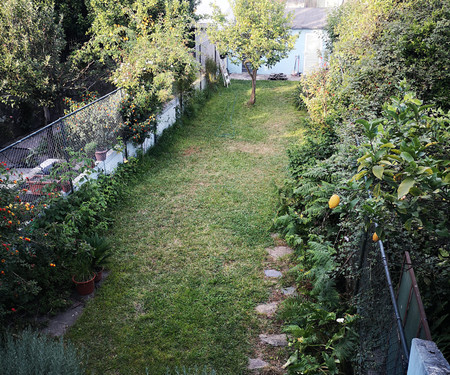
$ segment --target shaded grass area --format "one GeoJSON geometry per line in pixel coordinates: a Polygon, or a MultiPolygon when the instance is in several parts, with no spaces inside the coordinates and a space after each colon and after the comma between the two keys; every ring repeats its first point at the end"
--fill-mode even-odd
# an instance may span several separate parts
{"type": "Polygon", "coordinates": [[[294,134],[298,128],[300,117],[292,105],[291,97],[295,84],[291,82],[258,82],[256,107],[249,108],[244,105],[250,96],[251,82],[233,81],[229,89],[220,88],[192,120],[185,120],[164,134],[159,143],[143,160],[140,182],[132,185],[128,199],[114,212],[115,224],[109,235],[116,247],[111,267],[111,274],[67,336],[78,345],[83,347],[89,356],[89,368],[93,374],[146,374],[163,374],[177,366],[214,368],[218,374],[246,374],[247,356],[251,353],[250,340],[259,333],[254,306],[267,299],[268,289],[263,277],[263,262],[266,256],[265,247],[272,245],[269,231],[277,200],[277,188],[285,177],[286,145],[299,139],[294,134]]]}

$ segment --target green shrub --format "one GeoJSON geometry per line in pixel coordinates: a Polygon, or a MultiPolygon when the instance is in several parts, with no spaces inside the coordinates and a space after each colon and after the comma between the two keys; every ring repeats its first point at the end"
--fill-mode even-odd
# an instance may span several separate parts
{"type": "Polygon", "coordinates": [[[82,362],[75,349],[70,343],[66,344],[61,339],[57,341],[48,337],[41,335],[28,329],[26,329],[18,335],[8,333],[0,346],[0,366],[2,374],[15,375],[81,375],[85,373],[83,369],[82,362]]]}

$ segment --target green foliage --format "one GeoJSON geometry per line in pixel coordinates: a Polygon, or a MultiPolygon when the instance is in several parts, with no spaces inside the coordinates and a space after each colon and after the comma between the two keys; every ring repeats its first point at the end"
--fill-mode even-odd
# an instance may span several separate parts
{"type": "Polygon", "coordinates": [[[120,102],[122,95],[120,91],[108,96],[110,97],[98,101],[98,93],[86,91],[82,94],[81,101],[76,101],[69,98],[64,98],[64,104],[70,107],[65,112],[69,114],[89,104],[92,104],[83,110],[64,118],[65,134],[71,144],[76,145],[91,144],[95,143],[96,150],[107,150],[117,143],[117,138],[122,126],[122,119],[119,114],[120,102]]]}
{"type": "Polygon", "coordinates": [[[142,26],[142,32],[129,36],[134,38],[133,42],[128,43],[121,56],[120,65],[113,75],[114,83],[134,93],[145,91],[150,92],[161,105],[170,98],[175,82],[179,87],[182,81],[186,80],[191,81],[198,71],[197,65],[188,48],[189,36],[187,29],[193,21],[190,16],[187,2],[177,0],[166,4],[165,13],[154,21],[139,18],[139,13],[131,15],[138,26],[142,26]]]}
{"type": "Polygon", "coordinates": [[[213,18],[214,22],[207,30],[208,35],[212,43],[214,43],[221,54],[228,54],[232,62],[243,63],[252,79],[252,94],[248,104],[253,105],[255,101],[255,90],[257,70],[264,65],[271,67],[284,58],[293,47],[297,36],[291,34],[290,17],[285,15],[284,3],[273,0],[235,0],[230,2],[231,7],[234,17],[233,21],[229,21],[215,5],[213,18]]]}
{"type": "Polygon", "coordinates": [[[56,374],[79,375],[85,374],[81,360],[72,344],[69,343],[65,344],[62,339],[56,340],[50,338],[39,334],[29,329],[26,329],[18,335],[10,333],[7,333],[3,341],[0,345],[0,367],[3,373],[11,375],[27,374],[44,375],[56,374]]]}
{"type": "Polygon", "coordinates": [[[345,362],[354,352],[358,341],[358,337],[354,329],[354,324],[357,319],[355,315],[345,314],[341,318],[337,318],[337,314],[324,309],[321,305],[310,302],[303,301],[295,311],[295,318],[298,323],[289,325],[284,330],[292,337],[291,344],[291,348],[294,352],[283,367],[287,367],[289,374],[315,374],[319,373],[334,374],[341,374],[345,368],[342,366],[345,362]]]}
{"type": "Polygon", "coordinates": [[[131,141],[135,144],[142,144],[151,132],[155,132],[156,128],[156,115],[152,112],[160,105],[151,94],[141,92],[138,94],[129,93],[120,104],[119,111],[123,119],[123,124],[119,132],[120,136],[126,141],[131,141]]]}
{"type": "Polygon", "coordinates": [[[207,57],[205,63],[205,73],[207,85],[211,88],[215,87],[217,85],[219,78],[218,77],[219,68],[213,59],[209,57],[207,57]]]}
{"type": "Polygon", "coordinates": [[[0,8],[0,74],[2,78],[0,82],[0,100],[10,105],[27,102],[39,107],[52,106],[63,84],[59,79],[63,71],[63,66],[60,62],[60,55],[65,45],[64,34],[61,21],[55,12],[52,4],[45,2],[40,4],[31,0],[5,0],[0,8]]]}
{"type": "Polygon", "coordinates": [[[107,238],[98,235],[100,234],[96,233],[91,236],[86,238],[86,242],[91,246],[92,250],[92,266],[94,269],[103,267],[112,254],[111,249],[111,244],[107,238]]]}
{"type": "MultiPolygon", "coordinates": [[[[25,182],[12,173],[4,163],[0,164],[1,185],[0,192],[0,207],[3,217],[0,223],[0,240],[2,246],[0,260],[0,292],[2,296],[0,303],[0,322],[8,318],[14,321],[14,315],[38,312],[46,312],[66,305],[71,286],[70,279],[75,271],[80,276],[90,274],[94,266],[103,263],[109,255],[106,244],[96,240],[95,235],[104,232],[112,222],[109,216],[109,208],[117,202],[127,189],[127,183],[136,172],[136,160],[132,159],[119,166],[113,176],[100,176],[98,181],[84,183],[79,190],[64,198],[59,198],[57,194],[49,194],[36,204],[23,203],[20,198],[25,182]]],[[[72,163],[63,163],[53,171],[62,180],[71,177],[72,163]],[[64,173],[69,173],[67,178],[64,173]]]]}
{"type": "Polygon", "coordinates": [[[357,121],[364,126],[364,134],[370,142],[362,147],[362,155],[358,160],[358,174],[352,179],[359,180],[365,175],[368,180],[359,184],[362,190],[368,189],[374,198],[366,205],[368,217],[375,218],[379,225],[376,233],[385,234],[389,229],[389,225],[392,221],[390,216],[394,213],[415,240],[422,242],[423,251],[436,256],[441,246],[448,252],[449,223],[448,215],[450,175],[449,171],[450,159],[449,137],[450,117],[441,110],[431,110],[430,106],[426,106],[409,91],[400,99],[393,97],[390,104],[384,106],[382,119],[371,121],[361,120],[357,121]]]}

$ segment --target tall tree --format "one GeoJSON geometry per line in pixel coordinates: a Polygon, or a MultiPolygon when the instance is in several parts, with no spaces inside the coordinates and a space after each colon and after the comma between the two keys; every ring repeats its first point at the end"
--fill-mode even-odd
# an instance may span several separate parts
{"type": "Polygon", "coordinates": [[[273,0],[229,0],[234,17],[231,21],[222,13],[218,7],[214,5],[213,23],[208,30],[208,35],[222,55],[227,53],[233,63],[243,63],[252,80],[252,92],[248,104],[253,105],[255,101],[257,70],[264,65],[271,67],[287,56],[289,51],[293,49],[297,36],[291,34],[291,16],[285,14],[284,2],[273,0]]]}
{"type": "Polygon", "coordinates": [[[61,74],[63,67],[60,61],[61,52],[65,46],[65,41],[61,18],[57,16],[51,3],[36,3],[31,0],[4,0],[0,10],[0,101],[12,106],[25,102],[42,108],[47,123],[50,117],[49,110],[58,94],[61,86],[61,74]]]}
{"type": "MultiPolygon", "coordinates": [[[[180,95],[180,105],[183,92],[186,88],[191,86],[197,75],[199,67],[189,47],[190,37],[190,30],[194,24],[189,8],[189,2],[181,0],[166,1],[164,11],[156,18],[141,11],[140,6],[128,14],[134,21],[130,23],[134,28],[123,28],[124,38],[127,42],[117,56],[116,60],[117,66],[112,75],[112,79],[115,84],[124,88],[132,99],[132,106],[150,118],[156,114],[164,102],[171,98],[175,91],[180,95]]],[[[122,29],[121,25],[116,27],[122,29]]]]}

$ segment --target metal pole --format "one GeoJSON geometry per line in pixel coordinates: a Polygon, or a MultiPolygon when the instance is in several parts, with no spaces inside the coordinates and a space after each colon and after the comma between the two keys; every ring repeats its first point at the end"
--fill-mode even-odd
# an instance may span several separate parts
{"type": "MultiPolygon", "coordinates": [[[[391,300],[396,318],[397,327],[399,332],[402,349],[404,353],[406,360],[409,361],[409,353],[408,348],[406,343],[406,339],[403,326],[401,317],[400,316],[396,298],[389,270],[382,240],[380,239],[378,242],[380,250],[382,260],[388,284],[391,300]]],[[[359,147],[359,142],[356,137],[356,143],[359,147]]],[[[372,197],[369,191],[368,194],[369,198],[373,198],[372,197]]],[[[374,223],[376,229],[377,225],[378,227],[377,223],[374,223]]],[[[366,181],[366,176],[364,178],[366,181]]]]}
{"type": "MultiPolygon", "coordinates": [[[[385,254],[383,242],[380,239],[378,242],[382,259],[387,281],[388,283],[390,295],[396,318],[397,326],[400,336],[400,340],[402,345],[402,349],[404,353],[406,360],[409,361],[409,353],[408,348],[406,343],[406,339],[402,322],[399,312],[394,290],[388,267],[386,256],[385,254]]],[[[377,225],[375,222],[375,228],[377,225]]]]}

